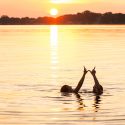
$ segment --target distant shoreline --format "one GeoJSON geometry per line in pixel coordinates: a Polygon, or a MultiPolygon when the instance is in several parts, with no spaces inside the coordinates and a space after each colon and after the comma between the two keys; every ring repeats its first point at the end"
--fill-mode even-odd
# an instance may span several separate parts
{"type": "Polygon", "coordinates": [[[75,25],[78,26],[82,25],[85,26],[89,25],[91,26],[98,25],[99,26],[104,25],[108,25],[106,26],[110,25],[108,26],[115,25],[113,26],[118,25],[122,25],[120,26],[125,25],[125,23],[123,24],[0,24],[0,26],[44,26],[42,25],[47,26],[51,26],[51,25],[55,26],[53,25],[60,26],[71,26],[75,25]]]}
{"type": "Polygon", "coordinates": [[[124,25],[125,23],[125,14],[119,13],[114,13],[114,14],[111,12],[107,12],[103,14],[99,13],[95,13],[87,10],[81,13],[73,14],[71,14],[63,15],[55,18],[53,17],[41,17],[35,18],[25,17],[21,18],[17,17],[10,17],[6,15],[1,16],[0,19],[0,25],[124,25]]]}

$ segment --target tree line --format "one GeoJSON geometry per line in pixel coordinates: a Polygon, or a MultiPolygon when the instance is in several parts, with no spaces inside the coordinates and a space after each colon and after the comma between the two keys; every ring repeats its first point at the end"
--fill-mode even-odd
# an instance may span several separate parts
{"type": "Polygon", "coordinates": [[[6,15],[2,15],[0,18],[0,25],[43,25],[47,24],[45,25],[57,24],[61,25],[62,24],[68,24],[66,25],[71,24],[125,24],[125,14],[121,13],[116,13],[108,12],[101,14],[103,13],[98,13],[92,12],[88,10],[85,11],[80,13],[74,14],[69,14],[60,16],[55,18],[53,17],[41,17],[35,18],[25,17],[21,18],[15,17],[10,17],[6,15]]]}

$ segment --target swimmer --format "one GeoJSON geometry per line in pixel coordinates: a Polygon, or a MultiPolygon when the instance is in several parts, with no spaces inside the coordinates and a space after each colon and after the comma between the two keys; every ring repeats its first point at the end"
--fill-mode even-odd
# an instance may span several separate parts
{"type": "Polygon", "coordinates": [[[60,91],[60,92],[73,93],[78,93],[80,89],[81,88],[85,78],[86,73],[88,72],[86,68],[84,66],[84,71],[83,75],[75,89],[74,90],[71,86],[67,85],[62,86],[61,90],[60,91]]]}

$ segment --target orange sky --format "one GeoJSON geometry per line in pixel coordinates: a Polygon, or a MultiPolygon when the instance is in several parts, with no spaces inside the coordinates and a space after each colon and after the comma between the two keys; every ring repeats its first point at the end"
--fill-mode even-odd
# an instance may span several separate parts
{"type": "Polygon", "coordinates": [[[49,13],[50,9],[53,8],[57,8],[59,12],[59,15],[73,13],[81,12],[87,10],[89,10],[95,12],[99,12],[103,13],[104,12],[108,12],[110,11],[116,13],[114,12],[118,12],[125,13],[125,0],[118,0],[120,1],[114,0],[0,0],[0,16],[2,15],[6,15],[16,17],[22,17],[26,16],[33,17],[46,16],[50,16],[49,13]]]}

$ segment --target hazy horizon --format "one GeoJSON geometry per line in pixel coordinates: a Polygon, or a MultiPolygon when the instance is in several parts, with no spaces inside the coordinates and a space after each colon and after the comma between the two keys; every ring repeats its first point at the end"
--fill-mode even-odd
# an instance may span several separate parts
{"type": "Polygon", "coordinates": [[[26,0],[18,1],[18,2],[15,0],[9,0],[5,1],[0,1],[0,7],[1,9],[0,16],[5,15],[7,15],[11,17],[27,17],[25,16],[31,17],[35,17],[52,16],[50,15],[50,11],[52,8],[56,8],[58,11],[58,16],[66,14],[74,14],[78,12],[83,12],[81,11],[89,10],[93,12],[105,13],[106,12],[121,13],[125,13],[124,4],[125,6],[125,1],[123,0],[118,1],[108,0],[110,1],[104,0],[93,0],[92,2],[89,0],[46,0],[40,1],[42,0],[26,0]]]}

